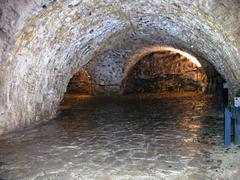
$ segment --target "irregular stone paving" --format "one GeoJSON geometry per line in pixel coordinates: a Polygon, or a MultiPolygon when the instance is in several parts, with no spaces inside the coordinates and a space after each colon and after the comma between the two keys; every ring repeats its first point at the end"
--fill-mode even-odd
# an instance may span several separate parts
{"type": "Polygon", "coordinates": [[[94,179],[101,180],[134,180],[184,179],[214,179],[225,172],[221,167],[225,150],[222,148],[223,142],[223,118],[222,113],[218,113],[213,106],[212,98],[202,97],[180,97],[182,98],[150,99],[107,99],[74,101],[70,99],[66,99],[57,117],[51,121],[30,129],[6,135],[0,138],[0,179],[4,179],[69,180],[73,179],[86,180],[94,179]],[[216,157],[212,159],[212,152],[217,149],[217,153],[213,153],[216,157]]]}

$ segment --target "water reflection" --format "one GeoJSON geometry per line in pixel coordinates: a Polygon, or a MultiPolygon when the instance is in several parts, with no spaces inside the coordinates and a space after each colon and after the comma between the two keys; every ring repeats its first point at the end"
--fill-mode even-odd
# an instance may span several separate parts
{"type": "Polygon", "coordinates": [[[205,97],[186,97],[158,99],[98,99],[86,98],[79,101],[73,101],[73,97],[68,97],[62,104],[62,108],[56,119],[41,125],[35,128],[1,137],[0,142],[0,156],[1,160],[0,177],[7,179],[29,179],[38,177],[49,178],[50,174],[55,174],[57,180],[58,174],[63,173],[67,180],[69,176],[74,177],[83,177],[84,179],[109,178],[115,179],[118,177],[125,178],[143,176],[160,178],[173,175],[183,172],[190,167],[189,162],[195,157],[200,156],[214,146],[221,146],[223,135],[222,119],[211,116],[209,111],[216,112],[212,106],[212,99],[205,97]]]}

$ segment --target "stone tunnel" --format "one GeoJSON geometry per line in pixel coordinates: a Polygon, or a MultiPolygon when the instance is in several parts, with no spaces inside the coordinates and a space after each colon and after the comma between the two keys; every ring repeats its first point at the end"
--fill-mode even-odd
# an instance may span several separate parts
{"type": "Polygon", "coordinates": [[[234,99],[239,96],[240,80],[240,0],[84,0],[0,0],[0,149],[0,179],[135,179],[237,179],[240,169],[240,154],[238,145],[232,145],[227,150],[223,148],[224,130],[224,106],[234,106],[234,99]]]}

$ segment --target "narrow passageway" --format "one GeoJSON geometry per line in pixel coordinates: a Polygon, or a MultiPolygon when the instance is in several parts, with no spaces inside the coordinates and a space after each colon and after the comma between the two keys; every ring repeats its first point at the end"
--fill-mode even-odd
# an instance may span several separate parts
{"type": "Polygon", "coordinates": [[[88,96],[86,95],[90,96],[93,95],[93,85],[94,83],[91,77],[87,71],[83,68],[81,68],[70,80],[68,84],[67,90],[67,94],[85,95],[88,96]]]}
{"type": "Polygon", "coordinates": [[[217,104],[216,92],[218,85],[209,74],[218,74],[207,65],[206,74],[202,66],[198,66],[182,55],[164,52],[142,58],[132,67],[122,83],[122,90],[125,96],[104,96],[100,96],[100,91],[107,90],[107,86],[98,91],[98,96],[94,96],[95,87],[99,88],[86,69],[80,69],[69,82],[65,96],[60,105],[57,115],[53,120],[31,128],[1,137],[0,142],[1,165],[0,174],[2,179],[84,179],[162,179],[204,179],[222,176],[226,170],[221,165],[229,162],[223,162],[223,110],[216,105],[223,103],[220,100],[217,104]],[[220,151],[220,157],[214,157],[214,151],[220,151]]]}
{"type": "Polygon", "coordinates": [[[239,20],[240,4],[238,0],[183,0],[179,1],[157,0],[0,0],[0,180],[141,180],[162,179],[172,180],[239,179],[240,167],[240,48],[239,20]]]}

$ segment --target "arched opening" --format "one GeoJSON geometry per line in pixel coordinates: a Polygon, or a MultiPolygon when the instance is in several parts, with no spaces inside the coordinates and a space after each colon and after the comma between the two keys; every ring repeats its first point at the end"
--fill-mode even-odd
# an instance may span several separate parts
{"type": "MultiPolygon", "coordinates": [[[[20,138],[22,145],[19,152],[15,149],[11,149],[9,154],[3,160],[4,162],[17,154],[25,160],[25,148],[31,149],[31,153],[38,155],[46,151],[51,151],[52,157],[42,163],[37,158],[32,161],[38,164],[36,169],[30,168],[40,178],[48,178],[52,176],[62,176],[67,179],[71,177],[71,173],[76,177],[92,178],[97,177],[106,178],[108,173],[110,177],[124,177],[126,173],[131,177],[137,178],[147,174],[151,177],[167,177],[174,178],[176,174],[180,174],[176,177],[189,177],[185,173],[185,168],[193,173],[192,177],[199,173],[201,177],[208,178],[209,174],[201,173],[201,164],[205,161],[204,156],[214,147],[221,147],[223,135],[223,113],[215,108],[217,97],[221,98],[222,89],[224,81],[211,64],[203,59],[196,58],[175,48],[162,46],[153,46],[136,51],[132,56],[128,57],[127,63],[121,64],[114,58],[110,61],[97,63],[93,61],[84,66],[74,74],[68,83],[64,97],[57,115],[52,121],[37,126],[37,130],[23,132],[25,137],[34,137],[35,141],[25,142],[20,138]],[[100,88],[95,84],[100,80],[101,87],[100,91],[109,96],[104,98],[94,92],[95,87],[100,88]],[[49,168],[49,173],[39,175],[38,168],[49,168]],[[63,173],[55,173],[54,166],[64,167],[63,173]],[[60,161],[56,160],[52,164],[51,160],[60,157],[64,160],[60,161]],[[137,97],[120,96],[128,93],[137,97]],[[43,137],[49,140],[42,145],[43,137]],[[67,166],[73,166],[74,170],[68,170],[67,166]],[[119,91],[118,96],[114,96],[117,89],[119,91]],[[126,166],[134,167],[130,171],[126,166]],[[190,171],[194,167],[197,171],[190,171]],[[155,172],[162,171],[160,175],[155,172]],[[88,168],[87,172],[84,167],[88,168]]],[[[206,165],[207,168],[220,169],[221,162],[209,156],[206,161],[214,162],[206,165]]],[[[11,148],[4,140],[0,141],[6,147],[0,146],[0,153],[11,148]]],[[[12,177],[25,177],[14,171],[12,177]]],[[[13,141],[17,141],[18,134],[12,137],[13,141]]],[[[2,177],[9,177],[7,170],[2,177]]],[[[6,165],[5,168],[11,168],[11,165],[6,165]]],[[[23,161],[15,161],[19,165],[23,161]]],[[[222,100],[218,100],[219,104],[222,105],[222,100]]],[[[104,60],[108,59],[103,56],[104,60]]]]}
{"type": "Polygon", "coordinates": [[[41,0],[37,1],[13,0],[3,2],[0,7],[0,94],[0,135],[18,129],[24,130],[0,137],[0,179],[225,179],[238,177],[240,164],[238,150],[230,148],[227,152],[223,148],[223,113],[214,107],[221,104],[223,82],[228,83],[230,96],[229,101],[233,101],[240,82],[239,43],[239,4],[236,0],[176,1],[140,1],[136,0],[114,1],[86,1],[77,0],[51,1],[41,0]],[[70,91],[77,78],[73,76],[83,67],[89,74],[94,85],[94,98],[87,99],[81,98],[88,90],[87,85],[71,94],[64,109],[59,108],[59,104],[70,91]],[[124,93],[182,94],[184,92],[197,94],[193,96],[175,96],[168,98],[148,98],[120,96],[124,93]],[[188,62],[190,53],[199,60],[204,72],[194,63],[188,62]],[[164,50],[169,60],[154,60],[155,57],[164,56],[164,50]],[[41,124],[28,129],[22,129],[33,124],[41,124]],[[164,69],[156,63],[163,61],[164,69]],[[177,71],[179,66],[189,70],[177,71]],[[176,63],[181,56],[187,58],[176,63]],[[206,95],[216,93],[215,97],[206,95]],[[144,58],[150,58],[145,64],[144,58]],[[159,73],[159,69],[168,71],[159,73]],[[218,98],[220,103],[215,102],[218,98]]]}
{"type": "Polygon", "coordinates": [[[208,84],[207,76],[205,72],[203,67],[195,64],[186,57],[179,54],[179,53],[168,51],[159,52],[150,54],[145,57],[136,64],[131,70],[126,78],[124,86],[124,94],[133,93],[156,93],[163,94],[168,92],[177,94],[190,93],[203,93],[206,91],[208,84]]]}
{"type": "Polygon", "coordinates": [[[74,74],[72,78],[70,80],[68,84],[66,94],[87,95],[85,96],[92,96],[94,93],[94,89],[93,91],[94,85],[94,84],[93,80],[87,71],[83,68],[81,68],[78,72],[74,74]]]}
{"type": "Polygon", "coordinates": [[[66,91],[62,100],[60,103],[59,108],[59,112],[63,112],[66,109],[73,108],[77,106],[82,106],[78,104],[82,102],[83,101],[87,101],[95,96],[94,93],[95,84],[94,80],[85,67],[83,67],[75,73],[69,81],[69,82],[66,88],[66,91]]]}
{"type": "Polygon", "coordinates": [[[184,96],[188,95],[189,96],[203,94],[208,94],[215,95],[217,103],[222,105],[223,101],[222,97],[224,92],[223,84],[225,80],[221,76],[210,63],[202,58],[200,60],[190,54],[186,52],[172,47],[166,46],[152,46],[143,49],[137,52],[130,60],[125,69],[122,84],[122,93],[126,95],[133,94],[149,94],[160,96],[184,96]]]}

